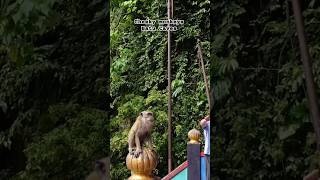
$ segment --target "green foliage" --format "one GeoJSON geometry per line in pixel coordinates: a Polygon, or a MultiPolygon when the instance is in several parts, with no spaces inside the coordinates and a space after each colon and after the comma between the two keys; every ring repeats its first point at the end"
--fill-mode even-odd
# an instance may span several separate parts
{"type": "Polygon", "coordinates": [[[35,36],[44,34],[58,22],[60,17],[52,8],[56,1],[44,1],[28,0],[24,0],[10,1],[6,0],[2,2],[1,10],[0,27],[1,36],[0,39],[1,45],[1,49],[4,49],[9,56],[11,61],[12,61],[18,65],[22,65],[27,61],[33,60],[38,54],[34,52],[35,48],[31,42],[35,36]],[[27,38],[30,41],[26,41],[27,38]]]}
{"type": "Polygon", "coordinates": [[[19,179],[67,179],[80,179],[86,176],[91,169],[93,161],[102,157],[107,153],[108,142],[103,135],[107,132],[107,124],[104,122],[108,115],[104,112],[93,109],[85,109],[78,106],[61,104],[63,105],[49,107],[50,111],[47,117],[51,119],[51,120],[46,119],[40,120],[46,123],[55,120],[65,119],[66,123],[45,134],[34,142],[28,145],[25,150],[27,158],[27,163],[26,170],[20,174],[19,179]]]}
{"type": "MultiPolygon", "coordinates": [[[[217,129],[214,140],[214,166],[215,178],[228,179],[301,179],[311,168],[318,167],[319,154],[314,154],[315,148],[315,142],[313,130],[309,115],[303,71],[300,59],[298,42],[295,33],[295,25],[290,1],[269,1],[218,1],[212,4],[213,20],[214,24],[213,28],[212,51],[213,56],[212,60],[213,68],[211,74],[215,98],[214,113],[216,117],[217,129]]],[[[314,1],[305,1],[302,5],[311,54],[314,61],[313,65],[316,83],[319,84],[319,23],[312,23],[319,14],[319,4],[314,1]]]]}
{"type": "MultiPolygon", "coordinates": [[[[162,177],[166,176],[167,162],[167,108],[168,104],[167,95],[167,33],[159,31],[153,32],[141,32],[139,26],[134,24],[134,19],[166,19],[166,1],[133,1],[113,1],[111,8],[111,56],[112,60],[111,69],[111,94],[114,99],[112,106],[114,109],[111,120],[111,148],[112,158],[111,179],[124,179],[129,177],[130,173],[125,165],[125,159],[128,153],[127,140],[128,132],[133,123],[140,112],[147,109],[153,111],[156,117],[155,126],[152,135],[156,150],[159,155],[159,164],[155,173],[162,177]]],[[[173,114],[173,135],[174,167],[176,167],[186,160],[186,151],[187,135],[188,131],[195,127],[199,129],[198,124],[198,120],[208,114],[208,106],[203,79],[197,60],[196,42],[199,38],[203,47],[203,53],[206,69],[208,69],[210,53],[209,32],[209,1],[205,0],[201,1],[175,1],[175,6],[174,19],[180,19],[185,21],[184,26],[179,26],[179,30],[173,33],[172,66],[173,114]]]]}
{"type": "Polygon", "coordinates": [[[108,76],[106,72],[106,59],[109,53],[106,42],[108,33],[105,26],[107,18],[106,1],[71,1],[5,0],[0,3],[0,83],[0,179],[82,179],[92,168],[92,162],[97,159],[108,155],[109,148],[107,127],[108,117],[106,113],[108,106],[106,101],[108,92],[108,76]]]}

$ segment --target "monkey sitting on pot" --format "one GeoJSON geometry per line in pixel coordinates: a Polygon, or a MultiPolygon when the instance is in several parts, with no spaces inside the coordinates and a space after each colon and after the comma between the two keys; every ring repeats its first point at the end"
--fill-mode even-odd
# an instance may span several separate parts
{"type": "Polygon", "coordinates": [[[131,128],[129,132],[128,141],[129,148],[129,153],[134,156],[137,157],[142,153],[142,148],[145,143],[149,148],[152,148],[151,133],[151,131],[154,125],[154,116],[152,112],[148,111],[142,111],[131,128]]]}

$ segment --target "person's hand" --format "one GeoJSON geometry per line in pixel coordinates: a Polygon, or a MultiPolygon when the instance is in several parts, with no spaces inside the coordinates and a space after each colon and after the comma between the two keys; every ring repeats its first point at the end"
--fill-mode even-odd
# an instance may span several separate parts
{"type": "Polygon", "coordinates": [[[200,126],[203,128],[205,128],[207,125],[207,120],[206,119],[202,119],[200,122],[200,126]]]}
{"type": "Polygon", "coordinates": [[[210,115],[208,115],[204,118],[206,121],[210,121],[210,115]]]}

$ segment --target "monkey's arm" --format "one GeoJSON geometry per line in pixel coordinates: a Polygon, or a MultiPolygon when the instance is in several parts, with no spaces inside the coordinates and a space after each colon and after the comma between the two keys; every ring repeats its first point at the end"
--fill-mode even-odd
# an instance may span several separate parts
{"type": "Polygon", "coordinates": [[[136,121],[131,128],[129,132],[128,139],[128,147],[129,145],[128,149],[130,154],[133,154],[133,150],[135,146],[135,136],[137,127],[138,121],[136,121]]]}
{"type": "Polygon", "coordinates": [[[131,130],[130,130],[128,139],[129,153],[132,153],[133,151],[134,144],[134,140],[135,134],[134,136],[135,133],[131,130]]]}
{"type": "Polygon", "coordinates": [[[134,144],[133,141],[134,143],[133,139],[134,141],[134,134],[130,136],[129,135],[128,142],[129,148],[133,148],[134,144]]]}
{"type": "Polygon", "coordinates": [[[135,134],[135,142],[136,148],[135,155],[137,158],[142,151],[142,148],[140,144],[140,140],[137,131],[135,134]]]}

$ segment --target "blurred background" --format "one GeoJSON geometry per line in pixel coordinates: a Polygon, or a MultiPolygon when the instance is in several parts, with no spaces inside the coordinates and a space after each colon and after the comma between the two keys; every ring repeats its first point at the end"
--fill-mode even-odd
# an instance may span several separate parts
{"type": "Polygon", "coordinates": [[[108,125],[109,97],[109,51],[108,47],[109,37],[109,31],[108,2],[100,0],[89,1],[59,0],[46,1],[30,0],[5,0],[0,2],[0,124],[0,179],[84,179],[89,172],[93,169],[94,161],[108,155],[109,149],[108,125]]]}
{"type": "MultiPolygon", "coordinates": [[[[295,21],[292,9],[292,1],[268,0],[261,1],[253,0],[245,0],[227,1],[217,0],[212,3],[212,42],[211,46],[212,52],[211,78],[214,79],[212,85],[215,96],[214,112],[215,120],[217,124],[215,138],[213,142],[213,174],[221,179],[244,179],[248,180],[265,179],[300,179],[313,168],[319,168],[319,154],[315,153],[316,149],[315,136],[310,117],[305,81],[300,53],[295,21]]],[[[314,83],[320,85],[320,24],[319,20],[320,14],[320,2],[313,0],[299,0],[303,14],[309,50],[313,64],[314,83]]],[[[319,88],[315,87],[318,94],[319,88]]]]}

